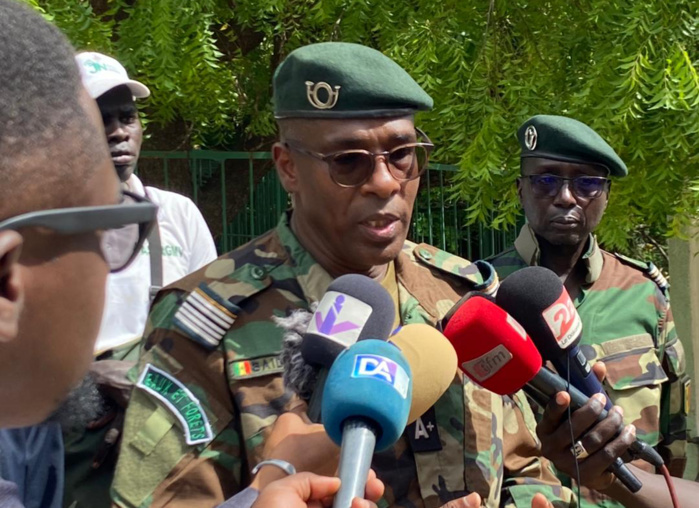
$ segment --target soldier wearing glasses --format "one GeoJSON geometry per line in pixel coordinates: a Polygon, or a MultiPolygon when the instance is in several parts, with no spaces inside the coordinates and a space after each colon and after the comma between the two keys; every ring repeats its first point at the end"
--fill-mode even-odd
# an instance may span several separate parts
{"type": "MultiPolygon", "coordinates": [[[[487,288],[493,281],[492,267],[477,265],[427,245],[405,241],[420,180],[433,144],[415,127],[414,114],[432,108],[432,99],[393,61],[369,47],[343,43],[320,43],[292,51],[274,75],[274,109],[280,137],[272,152],[279,178],[292,197],[293,209],[283,214],[276,228],[160,292],[152,309],[144,339],[138,386],[127,410],[123,441],[111,494],[119,507],[176,506],[213,506],[250,485],[252,468],[263,459],[264,444],[276,419],[283,412],[303,408],[303,404],[283,389],[280,358],[283,332],[272,319],[319,302],[333,278],[348,273],[364,274],[381,282],[396,301],[396,323],[436,323],[467,290],[487,288]],[[171,387],[187,388],[186,403],[162,404],[171,387]],[[203,432],[180,424],[188,419],[207,422],[203,432]]],[[[419,429],[410,426],[395,448],[377,455],[372,466],[386,485],[385,506],[437,507],[456,499],[478,492],[492,506],[512,506],[515,500],[527,500],[540,490],[568,505],[572,494],[556,480],[547,461],[539,457],[533,414],[523,397],[501,398],[458,376],[444,397],[422,417],[419,429]]],[[[304,446],[303,438],[286,443],[296,452],[274,457],[292,462],[298,470],[335,472],[339,450],[328,442],[326,451],[304,446]]],[[[255,479],[257,489],[285,473],[273,467],[264,467],[255,479]]]]}
{"type": "MultiPolygon", "coordinates": [[[[593,130],[579,121],[567,117],[539,115],[526,121],[517,132],[521,148],[521,175],[517,181],[518,194],[527,220],[513,246],[489,260],[502,278],[526,266],[539,265],[550,269],[561,277],[583,321],[582,351],[591,363],[601,359],[607,366],[606,389],[613,402],[622,408],[625,423],[634,425],[639,438],[658,448],[674,476],[682,476],[685,460],[686,422],[689,382],[685,372],[683,348],[677,337],[668,298],[668,284],[654,265],[603,251],[592,233],[601,221],[608,201],[611,184],[609,176],[622,177],[627,175],[627,167],[611,147],[593,130]]],[[[622,506],[593,491],[586,491],[584,506],[622,506]]]]}

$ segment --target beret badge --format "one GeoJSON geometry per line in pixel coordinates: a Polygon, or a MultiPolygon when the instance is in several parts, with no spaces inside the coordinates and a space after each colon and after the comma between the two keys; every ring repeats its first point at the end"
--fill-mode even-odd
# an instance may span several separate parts
{"type": "Polygon", "coordinates": [[[525,145],[528,150],[532,151],[536,148],[538,135],[536,128],[532,125],[527,127],[525,134],[525,145]]]}
{"type": "Polygon", "coordinates": [[[336,105],[339,97],[340,86],[331,87],[327,82],[319,82],[315,83],[311,81],[305,81],[307,97],[309,102],[314,108],[322,110],[331,109],[336,105]],[[321,94],[319,93],[322,89],[325,93],[321,94]],[[320,98],[322,94],[325,98],[320,98]]]}

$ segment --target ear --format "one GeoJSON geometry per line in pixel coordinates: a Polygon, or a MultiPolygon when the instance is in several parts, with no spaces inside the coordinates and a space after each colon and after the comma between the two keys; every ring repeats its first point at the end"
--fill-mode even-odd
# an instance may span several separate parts
{"type": "Polygon", "coordinates": [[[522,198],[523,184],[523,179],[521,176],[516,179],[517,193],[520,203],[521,206],[523,202],[522,198]]]}
{"type": "Polygon", "coordinates": [[[1,231],[0,236],[0,344],[12,341],[18,336],[19,320],[24,300],[24,288],[21,277],[20,267],[18,262],[23,241],[21,235],[14,231],[1,231]]]}
{"type": "Polygon", "coordinates": [[[278,176],[283,188],[289,193],[293,195],[298,190],[298,177],[297,168],[289,150],[282,143],[278,142],[272,146],[272,154],[278,176]]]}

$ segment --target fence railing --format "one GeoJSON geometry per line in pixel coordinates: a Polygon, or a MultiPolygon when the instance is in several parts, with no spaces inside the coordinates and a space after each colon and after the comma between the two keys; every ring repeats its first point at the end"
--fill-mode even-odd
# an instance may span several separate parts
{"type": "MultiPolygon", "coordinates": [[[[243,244],[275,226],[281,214],[289,205],[289,198],[279,182],[269,152],[239,152],[195,150],[191,151],[145,151],[140,154],[138,173],[146,184],[178,192],[192,198],[202,211],[216,241],[219,252],[225,252],[243,244]]],[[[469,259],[483,258],[498,252],[512,244],[517,230],[499,231],[490,228],[485,224],[464,226],[464,216],[467,203],[451,198],[449,185],[458,168],[452,165],[431,163],[423,178],[414,209],[409,239],[418,242],[425,242],[469,259]]]]}

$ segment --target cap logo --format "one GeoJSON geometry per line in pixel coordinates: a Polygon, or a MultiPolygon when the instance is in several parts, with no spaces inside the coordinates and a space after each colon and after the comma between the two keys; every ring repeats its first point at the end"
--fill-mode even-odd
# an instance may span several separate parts
{"type": "Polygon", "coordinates": [[[526,148],[531,151],[535,149],[537,144],[538,134],[534,126],[531,125],[526,128],[524,140],[526,148]]]}
{"type": "Polygon", "coordinates": [[[339,95],[340,86],[331,87],[328,83],[322,82],[314,83],[310,81],[306,81],[307,95],[308,100],[314,108],[323,110],[332,108],[336,105],[339,95]],[[325,90],[327,97],[323,101],[319,96],[319,90],[325,90]]]}

